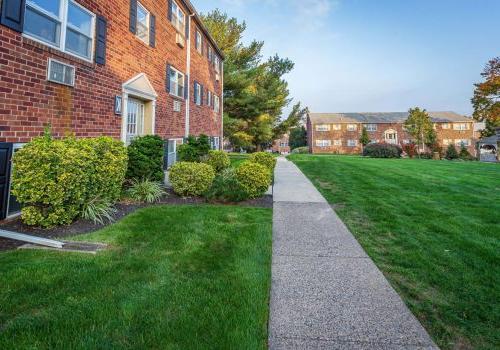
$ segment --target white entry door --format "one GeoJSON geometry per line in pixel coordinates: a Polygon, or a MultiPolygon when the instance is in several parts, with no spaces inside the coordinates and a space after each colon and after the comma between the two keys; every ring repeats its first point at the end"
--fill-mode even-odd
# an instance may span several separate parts
{"type": "Polygon", "coordinates": [[[144,130],[143,131],[144,125],[144,104],[140,101],[135,99],[129,98],[127,106],[127,130],[126,141],[128,145],[135,137],[143,134],[144,130]]]}

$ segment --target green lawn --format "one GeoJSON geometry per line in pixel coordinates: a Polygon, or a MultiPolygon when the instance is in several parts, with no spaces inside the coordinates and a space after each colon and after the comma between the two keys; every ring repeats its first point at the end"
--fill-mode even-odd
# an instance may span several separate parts
{"type": "Polygon", "coordinates": [[[267,342],[268,295],[270,284],[271,239],[272,211],[268,209],[206,205],[208,206],[161,206],[140,210],[114,225],[95,233],[76,237],[80,240],[110,243],[112,248],[95,256],[82,254],[47,251],[13,251],[0,253],[0,349],[113,349],[117,348],[168,349],[264,349],[267,342]]]}
{"type": "Polygon", "coordinates": [[[360,157],[294,155],[290,157],[311,180],[334,207],[337,212],[429,332],[438,345],[445,349],[489,349],[498,348],[500,339],[500,165],[474,162],[457,162],[422,160],[370,159],[360,157]]]}
{"type": "Polygon", "coordinates": [[[249,154],[231,153],[229,155],[232,167],[237,168],[238,166],[249,158],[249,154]]]}

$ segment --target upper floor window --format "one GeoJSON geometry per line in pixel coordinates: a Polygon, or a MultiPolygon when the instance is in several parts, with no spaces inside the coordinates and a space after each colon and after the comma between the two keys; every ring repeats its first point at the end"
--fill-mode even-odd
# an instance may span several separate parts
{"type": "Polygon", "coordinates": [[[184,74],[172,67],[170,67],[169,80],[169,90],[172,95],[182,98],[184,97],[184,74]]]}
{"type": "Polygon", "coordinates": [[[201,105],[202,101],[202,88],[200,84],[196,82],[194,84],[194,100],[196,105],[201,105]]]}
{"type": "Polygon", "coordinates": [[[357,125],[355,124],[348,124],[347,127],[347,131],[356,131],[357,129],[357,125]]]}
{"type": "Polygon", "coordinates": [[[341,130],[342,125],[340,124],[333,124],[332,127],[332,129],[337,131],[340,130],[341,130]]]}
{"type": "Polygon", "coordinates": [[[442,125],[442,129],[450,129],[450,124],[448,123],[443,123],[442,125]]]}
{"type": "Polygon", "coordinates": [[[195,46],[197,51],[201,54],[202,52],[202,37],[201,33],[197,30],[196,29],[195,40],[195,46]]]}
{"type": "Polygon", "coordinates": [[[209,44],[208,46],[208,58],[209,62],[213,62],[213,56],[214,56],[212,47],[209,44]]]}
{"type": "Polygon", "coordinates": [[[207,106],[210,106],[208,107],[212,106],[212,97],[213,95],[211,91],[209,89],[207,92],[207,106]]]}
{"type": "Polygon", "coordinates": [[[367,131],[372,132],[377,131],[377,125],[375,124],[365,124],[364,126],[367,131]]]}
{"type": "Polygon", "coordinates": [[[214,111],[217,113],[221,112],[220,111],[220,99],[219,97],[215,95],[214,98],[214,111]]]}
{"type": "Polygon", "coordinates": [[[466,123],[454,123],[453,126],[454,130],[467,130],[468,128],[468,124],[466,123]]]}
{"type": "Polygon", "coordinates": [[[137,9],[136,36],[140,39],[147,44],[149,44],[150,22],[150,15],[149,11],[138,2],[137,5],[137,9]]]}
{"type": "Polygon", "coordinates": [[[221,61],[218,55],[215,55],[214,58],[214,64],[215,70],[218,74],[220,71],[220,67],[221,61]]]}
{"type": "Polygon", "coordinates": [[[316,131],[329,131],[330,129],[330,125],[328,124],[319,124],[317,125],[316,126],[316,131]]]}
{"type": "Polygon", "coordinates": [[[172,16],[171,21],[174,26],[180,33],[184,33],[185,23],[185,17],[184,13],[175,1],[171,1],[171,10],[172,16]]]}
{"type": "Polygon", "coordinates": [[[72,0],[26,0],[26,7],[24,25],[24,34],[37,41],[40,41],[60,50],[88,60],[92,60],[92,54],[94,31],[95,16],[94,14],[72,0]]]}

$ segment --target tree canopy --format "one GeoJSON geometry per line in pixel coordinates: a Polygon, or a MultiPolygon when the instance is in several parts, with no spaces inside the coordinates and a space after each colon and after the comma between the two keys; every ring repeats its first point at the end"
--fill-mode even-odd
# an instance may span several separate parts
{"type": "MultiPolygon", "coordinates": [[[[262,146],[271,144],[275,136],[287,132],[293,123],[287,119],[281,126],[280,118],[283,108],[290,103],[288,85],[283,76],[290,72],[294,66],[293,62],[287,58],[282,58],[276,55],[263,61],[261,52],[264,42],[254,40],[245,45],[242,41],[242,36],[246,28],[245,22],[238,22],[237,18],[232,18],[217,9],[205,15],[202,15],[203,21],[226,58],[224,64],[224,136],[228,138],[234,146],[251,150],[259,150],[262,146]]],[[[291,115],[292,119],[302,112],[300,105],[295,105],[291,115]]]]}
{"type": "Polygon", "coordinates": [[[434,136],[433,124],[431,119],[429,115],[425,109],[421,109],[417,107],[413,109],[409,108],[409,115],[407,119],[404,123],[405,128],[410,135],[412,136],[416,143],[420,145],[424,148],[424,145],[429,143],[434,136]]]}
{"type": "Polygon", "coordinates": [[[500,127],[500,57],[496,57],[488,62],[481,76],[485,78],[485,81],[475,85],[474,95],[471,101],[474,109],[473,116],[475,120],[486,122],[486,129],[482,131],[482,136],[489,136],[495,134],[495,128],[500,127]]]}

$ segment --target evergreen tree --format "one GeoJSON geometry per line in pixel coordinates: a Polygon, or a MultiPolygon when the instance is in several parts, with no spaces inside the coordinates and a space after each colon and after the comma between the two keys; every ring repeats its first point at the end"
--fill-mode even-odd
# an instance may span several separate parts
{"type": "Polygon", "coordinates": [[[370,138],[368,133],[365,127],[362,128],[362,133],[360,138],[359,141],[363,146],[363,147],[369,144],[370,142],[370,138]]]}
{"type": "Polygon", "coordinates": [[[292,150],[296,148],[301,147],[307,146],[307,132],[304,126],[300,126],[292,129],[291,128],[289,140],[290,149],[292,150]]]}

